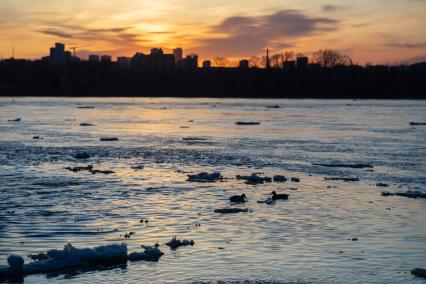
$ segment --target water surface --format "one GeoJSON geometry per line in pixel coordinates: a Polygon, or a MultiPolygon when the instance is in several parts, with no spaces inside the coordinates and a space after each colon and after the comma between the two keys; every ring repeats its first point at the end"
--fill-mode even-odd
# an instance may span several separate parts
{"type": "Polygon", "coordinates": [[[426,126],[409,126],[410,121],[426,121],[426,102],[410,101],[288,100],[101,98],[0,98],[0,263],[4,264],[8,255],[17,254],[22,256],[55,248],[60,250],[67,241],[78,247],[86,247],[125,242],[131,251],[141,251],[140,244],[166,243],[172,236],[193,239],[196,245],[172,251],[165,245],[160,247],[165,254],[158,263],[132,262],[125,267],[48,275],[34,275],[24,278],[27,283],[61,283],[65,281],[72,283],[129,282],[182,282],[228,280],[279,280],[284,282],[331,283],[426,283],[408,272],[413,268],[426,266],[426,200],[380,196],[381,191],[426,190],[426,126]],[[219,171],[226,177],[233,178],[236,174],[245,175],[257,172],[269,176],[277,174],[300,178],[301,182],[270,183],[256,186],[232,179],[215,183],[192,183],[186,181],[187,174],[202,171],[219,171]],[[250,198],[248,204],[236,206],[252,208],[253,212],[234,215],[223,215],[212,212],[216,208],[229,207],[228,196],[244,193],[250,198]],[[372,163],[374,169],[331,168],[315,166],[311,163],[338,163],[372,163]],[[265,199],[272,190],[290,194],[290,200],[269,206],[255,201],[265,199]],[[114,170],[114,174],[108,175],[69,171],[63,168],[90,164],[101,170],[114,170]],[[327,181],[323,177],[359,177],[359,182],[327,181]],[[91,158],[79,161],[73,157],[78,152],[87,152],[91,158]],[[258,121],[261,125],[237,126],[235,121],[258,121]],[[102,142],[100,137],[117,137],[120,141],[102,142]],[[132,231],[137,232],[129,239],[124,239],[123,234],[132,231]],[[386,189],[376,187],[377,182],[390,184],[386,189]],[[92,127],[80,127],[81,122],[92,122],[92,127]],[[143,170],[131,169],[136,165],[145,165],[143,170]],[[150,220],[148,224],[138,222],[141,218],[150,220]],[[16,118],[22,118],[21,122],[7,122],[16,118]],[[32,136],[40,136],[43,140],[35,140],[32,136]],[[281,108],[266,108],[277,104],[281,108]]]}

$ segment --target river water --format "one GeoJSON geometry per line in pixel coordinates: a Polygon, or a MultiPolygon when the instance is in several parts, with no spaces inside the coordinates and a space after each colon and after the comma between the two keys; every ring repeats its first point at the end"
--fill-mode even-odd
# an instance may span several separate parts
{"type": "Polygon", "coordinates": [[[27,276],[24,283],[115,283],[219,281],[254,280],[309,283],[426,283],[410,274],[411,269],[426,266],[426,200],[393,196],[383,198],[381,191],[400,192],[410,190],[426,191],[426,126],[409,126],[410,121],[426,122],[426,101],[278,100],[141,98],[16,98],[0,97],[0,265],[5,263],[8,255],[17,253],[29,261],[28,254],[61,248],[68,242],[79,248],[125,242],[130,251],[141,251],[140,245],[163,244],[159,247],[165,254],[158,263],[136,262],[120,267],[27,276]],[[263,176],[283,175],[300,178],[300,182],[270,183],[249,186],[241,180],[232,179],[238,174],[247,175],[256,172],[263,176]],[[226,178],[223,182],[206,183],[188,182],[186,174],[219,171],[226,178]],[[289,194],[289,200],[270,205],[256,203],[268,196],[272,190],[289,194]],[[194,240],[195,244],[172,251],[164,244],[173,236],[194,240]],[[370,163],[374,168],[334,168],[312,165],[314,163],[370,163]],[[63,168],[89,165],[101,170],[113,170],[112,174],[92,174],[86,171],[73,172],[63,168]],[[253,212],[234,214],[215,214],[213,209],[226,207],[250,208],[253,212]],[[243,193],[248,196],[248,203],[234,206],[227,201],[231,195],[243,193]],[[357,177],[360,181],[350,182],[325,180],[324,177],[357,177]],[[235,121],[257,121],[259,125],[236,126],[235,121]],[[74,159],[74,154],[82,152],[89,154],[90,158],[83,160],[74,159]],[[119,141],[100,141],[100,137],[117,137],[119,141]],[[136,232],[128,240],[123,237],[125,232],[136,232]],[[377,187],[375,183],[388,183],[389,188],[377,187]],[[95,126],[81,127],[81,122],[89,122],[95,126]],[[137,165],[143,165],[144,169],[131,169],[137,165]],[[7,121],[21,117],[21,122],[7,121]],[[148,219],[149,223],[140,223],[140,219],[148,219]],[[281,108],[267,108],[276,104],[281,108]]]}

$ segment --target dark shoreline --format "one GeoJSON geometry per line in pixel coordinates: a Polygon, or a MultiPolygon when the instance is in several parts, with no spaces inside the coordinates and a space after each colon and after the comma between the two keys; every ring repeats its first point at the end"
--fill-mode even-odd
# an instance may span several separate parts
{"type": "Polygon", "coordinates": [[[194,98],[198,97],[221,98],[265,98],[278,99],[282,98],[305,99],[426,99],[426,62],[405,66],[337,66],[330,68],[311,66],[304,68],[283,69],[275,68],[268,69],[252,68],[205,68],[160,70],[144,69],[137,66],[122,69],[117,63],[101,64],[93,64],[89,62],[81,62],[62,65],[52,65],[45,62],[37,62],[12,60],[0,62],[0,96],[54,96],[87,97],[176,97],[194,98]]]}
{"type": "Polygon", "coordinates": [[[60,90],[27,89],[17,88],[13,90],[5,90],[0,89],[0,97],[56,97],[79,98],[91,97],[92,98],[172,98],[197,98],[238,99],[266,99],[270,100],[279,99],[300,99],[307,100],[311,99],[352,100],[426,100],[426,94],[409,94],[409,95],[382,93],[365,93],[329,94],[317,93],[313,95],[304,94],[302,95],[285,95],[279,96],[275,94],[269,95],[263,95],[239,94],[238,92],[230,93],[223,93],[217,94],[205,93],[198,95],[191,92],[184,94],[180,92],[147,92],[141,93],[137,92],[123,93],[119,94],[118,92],[106,92],[99,94],[93,92],[58,89],[60,90]]]}

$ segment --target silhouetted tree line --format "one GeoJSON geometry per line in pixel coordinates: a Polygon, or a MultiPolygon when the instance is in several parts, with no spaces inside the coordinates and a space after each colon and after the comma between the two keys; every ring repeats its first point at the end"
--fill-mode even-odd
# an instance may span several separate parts
{"type": "MultiPolygon", "coordinates": [[[[146,96],[225,97],[274,98],[371,98],[426,99],[426,62],[407,66],[369,66],[363,67],[355,65],[345,56],[322,51],[313,57],[316,63],[304,68],[296,67],[286,68],[284,63],[295,57],[293,53],[283,54],[276,57],[271,56],[271,69],[257,68],[229,68],[222,67],[214,68],[176,69],[163,72],[133,68],[123,68],[112,62],[103,63],[83,62],[73,62],[63,65],[53,65],[43,61],[7,60],[0,62],[0,95],[49,95],[88,96],[146,96]]],[[[263,59],[250,58],[251,66],[261,66],[263,59]]],[[[217,58],[217,62],[225,63],[226,59],[217,58]]]]}

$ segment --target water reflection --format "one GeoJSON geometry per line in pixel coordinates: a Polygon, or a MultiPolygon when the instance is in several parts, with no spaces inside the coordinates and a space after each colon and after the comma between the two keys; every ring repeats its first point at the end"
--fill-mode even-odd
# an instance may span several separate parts
{"type": "MultiPolygon", "coordinates": [[[[425,189],[424,167],[426,127],[411,128],[407,122],[420,120],[426,112],[426,104],[422,102],[356,101],[349,109],[345,101],[251,100],[171,99],[132,99],[120,98],[98,99],[51,99],[29,98],[19,99],[12,105],[9,98],[1,98],[0,103],[5,106],[0,114],[0,226],[0,262],[5,263],[6,256],[11,253],[25,255],[61,247],[68,241],[79,247],[90,247],[112,243],[127,242],[130,251],[140,250],[140,244],[160,243],[165,254],[158,264],[133,263],[124,268],[111,268],[49,278],[48,282],[133,282],[142,280],[150,282],[209,280],[254,280],[258,279],[329,283],[422,283],[404,272],[426,263],[426,227],[423,222],[426,206],[422,200],[381,197],[375,182],[385,182],[391,185],[389,190],[425,189]],[[259,171],[270,177],[277,174],[300,178],[302,182],[269,183],[253,186],[232,178],[236,175],[246,175],[259,171]],[[215,214],[213,209],[229,207],[229,196],[243,193],[248,196],[249,202],[238,207],[249,207],[253,212],[234,215],[215,214]],[[214,183],[186,183],[187,173],[219,171],[230,180],[214,183]],[[373,163],[374,170],[319,167],[311,164],[332,162],[373,163]],[[172,253],[164,244],[174,235],[195,241],[194,247],[183,247],[172,253]],[[108,175],[67,171],[64,167],[89,165],[116,172],[108,175]],[[272,190],[290,195],[288,202],[279,202],[271,206],[255,202],[265,199],[272,190]],[[323,177],[358,177],[360,182],[326,181],[323,177]],[[260,121],[257,126],[236,126],[235,121],[260,121]],[[73,156],[78,152],[87,152],[91,158],[77,161],[73,156]],[[23,117],[21,123],[12,125],[6,121],[11,117],[23,117]],[[100,142],[99,137],[118,137],[120,141],[100,142]],[[84,120],[93,123],[95,127],[79,127],[84,120]],[[92,105],[95,109],[78,109],[76,105],[92,105]],[[137,232],[129,239],[124,239],[123,235],[131,231],[137,232]],[[281,105],[280,109],[267,109],[266,105],[281,105]],[[139,171],[131,168],[142,163],[145,167],[139,171]],[[33,135],[40,135],[44,140],[32,140],[33,135]],[[148,219],[149,223],[140,223],[140,219],[148,219]]],[[[46,276],[30,276],[24,279],[30,283],[46,283],[46,276]]]]}

